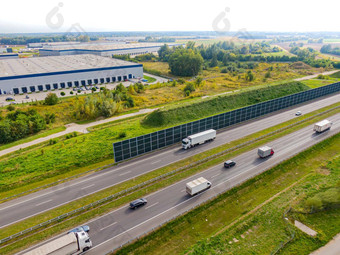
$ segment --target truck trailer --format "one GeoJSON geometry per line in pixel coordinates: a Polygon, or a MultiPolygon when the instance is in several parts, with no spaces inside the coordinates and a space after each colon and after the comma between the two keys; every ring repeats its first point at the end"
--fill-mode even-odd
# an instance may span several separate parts
{"type": "Polygon", "coordinates": [[[182,147],[183,149],[187,149],[196,146],[194,145],[202,144],[208,141],[210,141],[216,138],[216,130],[212,129],[192,135],[188,136],[188,137],[183,139],[182,142],[182,147]]]}
{"type": "Polygon", "coordinates": [[[258,149],[258,153],[259,157],[264,158],[274,154],[274,150],[270,147],[268,146],[264,146],[259,148],[258,149]]]}
{"type": "Polygon", "coordinates": [[[331,121],[327,120],[322,120],[324,121],[321,121],[315,124],[313,130],[314,131],[318,133],[320,133],[326,130],[330,129],[333,123],[331,121]]]}
{"type": "Polygon", "coordinates": [[[186,186],[186,190],[189,195],[193,196],[205,190],[210,188],[211,187],[211,183],[203,177],[201,177],[197,179],[187,183],[186,186]]]}
{"type": "Polygon", "coordinates": [[[73,232],[69,233],[49,242],[34,249],[24,254],[25,255],[72,255],[79,254],[91,248],[92,247],[92,243],[87,233],[83,231],[79,232],[73,232]]]}

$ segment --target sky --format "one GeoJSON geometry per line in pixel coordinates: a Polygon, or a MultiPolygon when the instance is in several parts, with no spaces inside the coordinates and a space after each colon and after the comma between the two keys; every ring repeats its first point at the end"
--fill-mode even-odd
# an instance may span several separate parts
{"type": "Polygon", "coordinates": [[[72,29],[72,25],[77,24],[78,29],[85,32],[106,31],[237,31],[241,30],[252,31],[312,32],[317,31],[340,31],[340,21],[339,16],[340,0],[275,0],[230,0],[226,1],[216,0],[203,1],[199,0],[174,0],[170,1],[150,0],[97,0],[93,1],[83,0],[62,0],[58,1],[48,0],[16,0],[14,1],[2,1],[0,7],[0,33],[45,32],[66,32],[72,29]]]}

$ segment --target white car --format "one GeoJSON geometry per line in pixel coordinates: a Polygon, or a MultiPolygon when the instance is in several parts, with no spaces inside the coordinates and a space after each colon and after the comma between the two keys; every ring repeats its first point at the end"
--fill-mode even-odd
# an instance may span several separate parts
{"type": "Polygon", "coordinates": [[[302,112],[301,111],[297,111],[295,114],[295,116],[301,116],[302,114],[302,112]]]}

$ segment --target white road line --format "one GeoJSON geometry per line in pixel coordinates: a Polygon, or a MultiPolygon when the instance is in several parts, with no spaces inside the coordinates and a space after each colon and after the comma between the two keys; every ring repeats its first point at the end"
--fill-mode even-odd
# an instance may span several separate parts
{"type": "Polygon", "coordinates": [[[118,222],[115,222],[105,227],[100,229],[100,231],[101,231],[116,224],[118,222]]]}
{"type": "Polygon", "coordinates": [[[160,202],[157,202],[147,207],[145,207],[145,211],[146,210],[158,204],[160,202]]]}
{"type": "Polygon", "coordinates": [[[215,175],[214,175],[210,177],[212,179],[220,175],[220,173],[215,175]]]}
{"type": "Polygon", "coordinates": [[[153,162],[152,161],[151,165],[156,164],[162,161],[160,160],[157,161],[153,162]]]}
{"type": "Polygon", "coordinates": [[[179,192],[183,192],[187,190],[185,189],[184,189],[179,192]]]}
{"type": "Polygon", "coordinates": [[[125,175],[129,173],[131,173],[131,171],[126,171],[128,172],[125,172],[121,174],[118,175],[121,176],[125,175]]]}
{"type": "Polygon", "coordinates": [[[51,199],[46,201],[45,201],[38,204],[35,205],[38,206],[49,202],[53,200],[51,199]]]}
{"type": "Polygon", "coordinates": [[[89,185],[85,187],[81,188],[81,190],[86,189],[95,185],[96,184],[91,184],[93,185],[89,185]]]}

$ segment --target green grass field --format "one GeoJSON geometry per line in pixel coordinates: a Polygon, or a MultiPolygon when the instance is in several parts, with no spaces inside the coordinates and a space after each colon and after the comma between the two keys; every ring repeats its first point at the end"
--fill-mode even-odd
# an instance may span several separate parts
{"type": "MultiPolygon", "coordinates": [[[[316,237],[310,237],[298,230],[283,219],[284,212],[290,207],[298,203],[318,190],[339,185],[340,165],[340,133],[333,137],[315,146],[236,188],[229,191],[210,202],[169,223],[149,235],[122,249],[114,254],[243,254],[269,254],[276,251],[283,243],[288,242],[282,249],[280,254],[307,254],[325,244],[340,231],[340,209],[334,209],[307,216],[303,219],[303,223],[307,224],[321,234],[316,237]],[[296,233],[294,239],[289,242],[292,232],[296,233]]],[[[297,216],[289,215],[289,219],[292,220],[297,216]]]]}
{"type": "Polygon", "coordinates": [[[145,75],[144,74],[143,78],[149,81],[146,82],[151,83],[152,83],[156,81],[156,79],[152,77],[145,75]]]}

